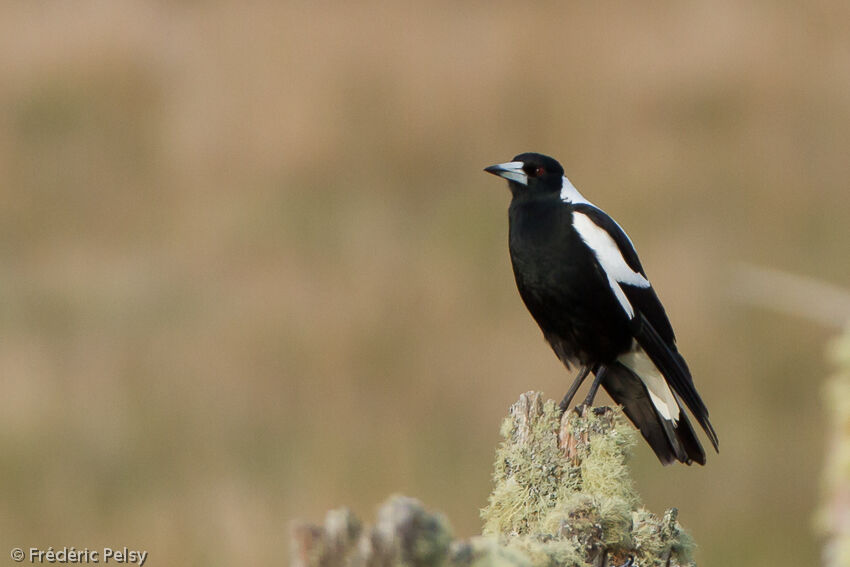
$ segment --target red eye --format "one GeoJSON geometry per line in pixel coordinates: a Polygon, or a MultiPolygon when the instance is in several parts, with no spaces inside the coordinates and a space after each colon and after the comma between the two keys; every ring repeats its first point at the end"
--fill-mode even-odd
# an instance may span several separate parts
{"type": "Polygon", "coordinates": [[[534,176],[537,177],[543,176],[545,173],[545,169],[542,167],[537,167],[534,171],[534,176]]]}

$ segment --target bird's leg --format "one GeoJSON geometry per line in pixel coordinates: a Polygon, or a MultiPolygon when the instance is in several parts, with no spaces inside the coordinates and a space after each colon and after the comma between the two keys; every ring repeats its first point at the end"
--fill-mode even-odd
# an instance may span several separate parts
{"type": "Polygon", "coordinates": [[[586,365],[580,368],[580,370],[574,381],[560,403],[559,406],[561,413],[565,412],[579,388],[584,381],[591,370],[590,366],[586,365]]]}
{"type": "Polygon", "coordinates": [[[591,407],[597,391],[604,376],[607,370],[607,369],[604,365],[600,368],[595,369],[595,377],[587,396],[581,406],[591,407]]]}

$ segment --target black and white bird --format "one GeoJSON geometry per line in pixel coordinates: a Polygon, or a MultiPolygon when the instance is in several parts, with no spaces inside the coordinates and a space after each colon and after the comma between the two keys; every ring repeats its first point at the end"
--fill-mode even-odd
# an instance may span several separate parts
{"type": "Polygon", "coordinates": [[[677,350],[674,333],[664,309],[650,283],[629,237],[611,217],[584,198],[565,176],[562,166],[553,158],[535,153],[522,153],[509,162],[488,166],[485,171],[506,179],[513,197],[509,209],[509,249],[517,286],[522,299],[559,359],[568,367],[579,366],[579,373],[560,405],[565,411],[589,372],[596,376],[584,404],[590,406],[600,384],[640,431],[663,464],[676,462],[705,464],[706,455],[683,408],[684,402],[717,450],[718,438],[709,420],[708,411],[695,388],[687,363],[677,350]]]}

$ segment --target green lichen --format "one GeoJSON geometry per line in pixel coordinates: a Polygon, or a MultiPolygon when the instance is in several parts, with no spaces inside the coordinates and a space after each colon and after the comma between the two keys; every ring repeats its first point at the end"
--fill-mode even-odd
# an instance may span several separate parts
{"type": "Polygon", "coordinates": [[[378,518],[374,527],[371,531],[370,543],[378,552],[376,556],[397,558],[393,565],[406,566],[426,566],[441,565],[448,555],[453,537],[451,527],[443,514],[426,511],[420,502],[412,498],[401,496],[394,496],[379,509],[378,518]]]}
{"type": "Polygon", "coordinates": [[[558,502],[575,488],[576,479],[558,447],[559,412],[551,400],[544,404],[538,395],[528,397],[511,408],[511,415],[502,423],[501,432],[505,440],[497,451],[494,474],[494,489],[489,498],[489,505],[481,512],[484,522],[483,535],[520,535],[539,532],[540,524],[558,502]]]}
{"type": "Polygon", "coordinates": [[[502,538],[502,545],[506,548],[523,554],[530,562],[533,567],[584,567],[586,563],[586,558],[577,548],[574,542],[564,539],[555,539],[550,536],[542,535],[526,535],[510,538],[502,538]]]}
{"type": "Polygon", "coordinates": [[[501,428],[504,440],[497,450],[494,477],[494,488],[487,507],[482,512],[485,535],[500,536],[502,544],[521,550],[531,558],[533,565],[584,565],[596,562],[604,553],[623,564],[630,556],[641,560],[641,565],[691,564],[692,542],[677,523],[675,511],[669,511],[661,520],[642,508],[627,464],[638,435],[625,419],[620,408],[598,408],[580,413],[569,411],[562,418],[553,401],[543,402],[539,393],[528,392],[522,396],[501,428]]]}
{"type": "Polygon", "coordinates": [[[657,516],[642,507],[632,513],[633,527],[632,531],[635,562],[641,565],[650,565],[660,567],[667,565],[667,558],[671,556],[678,557],[680,562],[685,563],[690,561],[695,545],[691,537],[685,532],[677,522],[678,510],[674,508],[665,512],[663,518],[659,520],[657,516]]]}
{"type": "Polygon", "coordinates": [[[693,543],[678,523],[676,509],[669,510],[660,518],[642,508],[627,466],[637,435],[618,408],[599,408],[562,414],[552,401],[544,401],[540,393],[529,392],[521,396],[500,428],[504,439],[496,453],[493,491],[483,512],[484,535],[464,541],[453,541],[450,525],[441,514],[428,511],[415,499],[396,496],[380,507],[375,525],[366,529],[346,510],[330,512],[323,527],[301,525],[294,527],[292,564],[297,567],[580,567],[604,565],[620,566],[632,559],[637,566],[674,567],[692,564],[693,543]]]}
{"type": "Polygon", "coordinates": [[[496,537],[478,536],[466,541],[458,542],[453,545],[449,565],[453,567],[533,567],[532,561],[522,550],[512,546],[502,545],[496,537]]]}

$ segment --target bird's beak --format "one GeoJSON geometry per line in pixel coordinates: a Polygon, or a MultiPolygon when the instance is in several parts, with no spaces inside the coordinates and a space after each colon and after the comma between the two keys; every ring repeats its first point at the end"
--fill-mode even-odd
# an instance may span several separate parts
{"type": "Polygon", "coordinates": [[[524,163],[521,161],[515,161],[492,165],[485,168],[484,171],[523,185],[528,185],[528,176],[523,170],[524,163]]]}

